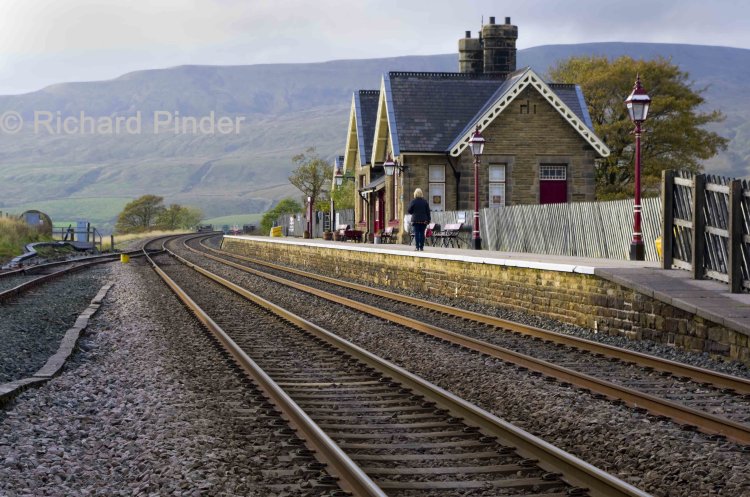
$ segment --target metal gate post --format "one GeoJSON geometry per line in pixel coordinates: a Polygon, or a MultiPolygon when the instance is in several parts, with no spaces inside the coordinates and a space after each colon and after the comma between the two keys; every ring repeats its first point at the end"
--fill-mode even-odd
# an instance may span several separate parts
{"type": "Polygon", "coordinates": [[[662,269],[671,269],[673,261],[674,225],[674,185],[675,171],[671,170],[664,170],[662,173],[662,203],[663,209],[662,232],[662,252],[663,256],[662,265],[662,269]]]}
{"type": "Polygon", "coordinates": [[[693,227],[692,240],[692,263],[693,279],[699,280],[704,279],[705,275],[704,258],[705,260],[705,229],[706,221],[704,213],[705,201],[705,190],[706,178],[704,174],[694,176],[692,215],[693,216],[692,223],[693,227]]]}
{"type": "Polygon", "coordinates": [[[742,231],[742,185],[740,180],[735,179],[731,181],[729,187],[728,232],[729,236],[728,245],[728,265],[727,270],[730,289],[730,293],[740,293],[742,289],[742,274],[741,270],[742,254],[742,241],[743,236],[742,231]]]}

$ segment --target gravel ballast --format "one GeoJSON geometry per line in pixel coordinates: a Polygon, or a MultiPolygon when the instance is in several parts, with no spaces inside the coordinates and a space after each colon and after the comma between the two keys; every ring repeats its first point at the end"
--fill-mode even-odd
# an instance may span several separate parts
{"type": "MultiPolygon", "coordinates": [[[[326,492],[309,484],[308,476],[295,469],[290,475],[277,470],[290,467],[289,457],[295,450],[281,438],[268,418],[256,418],[259,396],[218,361],[220,354],[157,277],[141,261],[125,265],[107,265],[106,279],[115,283],[99,312],[94,316],[75,356],[63,374],[39,389],[28,390],[0,412],[0,496],[63,495],[177,495],[181,496],[216,495],[320,495],[326,492]]],[[[750,456],[733,443],[709,440],[705,435],[680,430],[678,426],[540,378],[491,358],[466,352],[369,317],[283,289],[256,278],[242,276],[248,288],[389,359],[656,496],[749,496],[750,456]]]]}
{"type": "MultiPolygon", "coordinates": [[[[750,495],[750,456],[738,445],[724,441],[711,441],[703,434],[684,431],[672,421],[661,421],[650,415],[638,413],[627,407],[596,399],[576,389],[565,388],[491,358],[462,351],[418,334],[295,291],[281,289],[265,280],[209,262],[202,262],[205,266],[224,275],[234,274],[232,279],[262,296],[394,362],[460,396],[648,492],[658,496],[680,495],[750,495]]],[[[184,255],[193,261],[196,257],[184,255]]]]}
{"type": "Polygon", "coordinates": [[[108,270],[105,266],[95,266],[94,268],[71,274],[63,278],[56,279],[0,304],[0,384],[17,380],[30,376],[45,364],[48,358],[55,353],[64,334],[75,322],[77,317],[88,305],[105,281],[108,270]]]}
{"type": "Polygon", "coordinates": [[[258,496],[325,495],[330,489],[311,485],[316,476],[300,469],[314,460],[309,456],[292,460],[299,446],[288,442],[294,436],[279,434],[271,416],[256,417],[255,412],[267,412],[262,397],[236,373],[231,371],[214,345],[151,270],[141,263],[108,266],[107,277],[116,283],[79,343],[79,349],[61,375],[40,388],[27,390],[0,412],[0,496],[84,496],[91,495],[258,496]]]}

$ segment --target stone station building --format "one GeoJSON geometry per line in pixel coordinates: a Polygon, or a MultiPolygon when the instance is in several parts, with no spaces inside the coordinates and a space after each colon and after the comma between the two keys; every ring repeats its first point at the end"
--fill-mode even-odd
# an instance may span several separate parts
{"type": "Polygon", "coordinates": [[[581,89],[577,85],[547,83],[531,68],[515,70],[517,29],[507,17],[504,25],[498,25],[491,16],[478,37],[459,40],[460,73],[391,72],[382,76],[379,90],[361,90],[353,94],[343,165],[333,173],[353,177],[355,182],[355,216],[357,228],[369,234],[378,234],[388,227],[398,230],[400,240],[405,240],[403,225],[405,212],[415,188],[422,188],[433,211],[474,210],[474,185],[473,158],[467,143],[477,126],[486,141],[479,171],[479,208],[510,205],[589,201],[595,198],[595,160],[609,154],[608,148],[595,134],[581,89]],[[398,165],[393,176],[386,175],[383,166],[389,157],[398,165]]]}

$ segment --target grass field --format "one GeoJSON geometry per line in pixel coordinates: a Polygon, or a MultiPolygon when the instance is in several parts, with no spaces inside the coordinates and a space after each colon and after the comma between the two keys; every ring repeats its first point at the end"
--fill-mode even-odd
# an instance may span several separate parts
{"type": "Polygon", "coordinates": [[[263,214],[256,213],[254,214],[248,214],[224,216],[201,220],[201,224],[210,224],[214,226],[214,228],[219,229],[224,225],[228,225],[230,226],[237,225],[241,227],[246,224],[252,224],[258,227],[263,214]]]}
{"type": "Polygon", "coordinates": [[[4,263],[23,252],[24,245],[32,242],[45,241],[47,238],[42,235],[35,229],[30,227],[24,222],[18,219],[6,218],[0,218],[0,263],[4,263]]]}

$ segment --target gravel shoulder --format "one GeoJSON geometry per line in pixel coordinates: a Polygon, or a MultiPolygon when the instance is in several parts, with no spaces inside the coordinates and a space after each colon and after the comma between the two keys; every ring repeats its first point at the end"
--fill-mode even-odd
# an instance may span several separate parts
{"type": "Polygon", "coordinates": [[[323,490],[310,486],[309,476],[298,470],[285,473],[278,470],[290,467],[290,456],[296,450],[281,437],[270,419],[247,414],[258,410],[263,398],[236,373],[229,372],[209,339],[149,268],[139,262],[126,265],[114,264],[106,266],[106,276],[115,283],[98,313],[94,316],[74,355],[62,374],[38,389],[27,390],[0,412],[0,496],[148,496],[153,495],[196,496],[256,496],[323,495],[323,490]]]}

